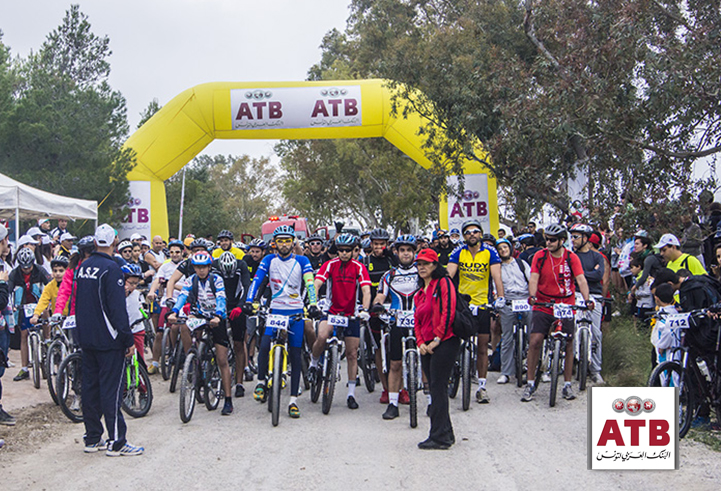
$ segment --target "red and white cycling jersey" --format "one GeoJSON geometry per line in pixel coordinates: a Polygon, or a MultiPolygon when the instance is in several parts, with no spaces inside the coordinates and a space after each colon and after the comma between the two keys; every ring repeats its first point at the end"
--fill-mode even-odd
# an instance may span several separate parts
{"type": "Polygon", "coordinates": [[[366,285],[370,286],[371,283],[368,272],[364,265],[357,261],[352,259],[346,262],[342,262],[338,257],[323,264],[315,278],[328,283],[328,300],[332,303],[328,313],[333,315],[340,314],[350,316],[355,314],[356,303],[359,287],[366,285]]]}

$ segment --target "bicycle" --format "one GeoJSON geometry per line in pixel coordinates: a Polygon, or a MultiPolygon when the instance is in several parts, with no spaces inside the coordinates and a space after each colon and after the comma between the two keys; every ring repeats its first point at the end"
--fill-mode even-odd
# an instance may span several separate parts
{"type": "MultiPolygon", "coordinates": [[[[698,414],[703,405],[707,404],[715,410],[717,420],[721,422],[721,376],[719,372],[719,349],[721,345],[721,329],[717,334],[715,349],[712,353],[703,353],[695,347],[690,346],[685,335],[692,326],[708,317],[709,309],[699,309],[687,313],[665,315],[665,321],[674,327],[680,330],[680,341],[681,347],[675,349],[674,358],[680,354],[680,360],[665,361],[656,366],[649,376],[648,387],[678,387],[679,413],[679,437],[683,438],[689,430],[694,419],[698,414]]],[[[658,318],[662,316],[660,312],[654,316],[658,318]]]]}
{"type": "Polygon", "coordinates": [[[59,404],[62,411],[72,422],[79,423],[83,421],[82,402],[82,354],[79,349],[64,358],[59,367],[56,381],[57,395],[59,404]]]}
{"type": "Polygon", "coordinates": [[[320,375],[315,377],[311,385],[311,401],[315,403],[318,399],[322,389],[322,410],[323,414],[329,414],[331,408],[334,395],[336,382],[341,378],[340,372],[341,368],[340,363],[341,354],[345,351],[345,342],[339,338],[338,328],[347,328],[350,320],[355,320],[354,316],[338,315],[328,315],[327,321],[333,328],[333,334],[327,339],[325,350],[321,356],[322,364],[320,375]]]}
{"type": "MultiPolygon", "coordinates": [[[[462,398],[462,408],[465,412],[470,408],[472,379],[473,379],[477,369],[477,336],[473,335],[467,339],[463,340],[453,369],[449,383],[449,397],[455,398],[460,386],[462,398]]],[[[493,306],[489,304],[485,304],[471,307],[474,311],[475,316],[478,309],[485,309],[492,310],[493,306]]]]}
{"type": "Polygon", "coordinates": [[[592,321],[587,310],[579,313],[576,319],[576,325],[574,339],[574,357],[577,362],[577,379],[579,382],[579,390],[584,391],[586,388],[590,358],[592,347],[592,342],[591,327],[592,321]]]}
{"type": "Polygon", "coordinates": [[[60,365],[65,357],[76,350],[72,332],[72,330],[75,326],[75,316],[69,316],[62,320],[55,322],[50,321],[51,331],[51,342],[47,350],[45,361],[45,371],[47,375],[47,383],[49,392],[54,403],[58,406],[59,402],[56,389],[56,380],[60,365]]]}
{"type": "MultiPolygon", "coordinates": [[[[414,333],[415,321],[413,310],[391,310],[387,318],[383,319],[388,326],[393,325],[402,330],[401,344],[403,348],[402,363],[402,378],[404,386],[409,396],[410,427],[417,428],[418,396],[418,391],[423,389],[422,378],[422,369],[420,359],[420,353],[414,333]]],[[[387,346],[390,342],[390,334],[387,329],[383,334],[381,340],[381,355],[384,371],[388,372],[389,363],[386,357],[388,350],[387,346]]]]}
{"type": "MultiPolygon", "coordinates": [[[[35,325],[31,325],[28,331],[28,350],[33,386],[39,390],[43,375],[42,372],[44,368],[44,360],[42,350],[42,325],[48,321],[43,321],[35,325]]],[[[26,319],[30,319],[34,314],[35,309],[37,305],[36,303],[23,304],[24,315],[26,319]]]]}
{"type": "Polygon", "coordinates": [[[376,382],[380,381],[377,368],[375,364],[375,358],[377,347],[370,328],[367,322],[361,322],[358,357],[358,365],[363,374],[364,383],[368,392],[371,393],[374,391],[376,382]]]}
{"type": "Polygon", "coordinates": [[[524,314],[531,311],[531,307],[526,300],[512,300],[512,310],[516,315],[516,320],[513,326],[514,352],[515,372],[517,383],[517,387],[522,387],[524,383],[523,375],[527,370],[528,338],[528,327],[526,322],[524,322],[524,314]]]}
{"type": "MultiPolygon", "coordinates": [[[[139,362],[139,355],[136,349],[132,357],[125,357],[124,366],[125,379],[122,388],[121,408],[131,417],[138,418],[145,416],[149,412],[153,400],[152,387],[148,372],[144,365],[139,362]]],[[[131,331],[134,325],[144,322],[144,319],[139,319],[131,327],[131,331]]]]}
{"type": "Polygon", "coordinates": [[[176,389],[179,372],[183,364],[183,357],[184,353],[179,328],[175,328],[175,334],[173,337],[173,329],[170,325],[166,325],[163,334],[161,345],[161,354],[160,361],[161,375],[164,381],[170,379],[169,392],[174,393],[176,389]]]}

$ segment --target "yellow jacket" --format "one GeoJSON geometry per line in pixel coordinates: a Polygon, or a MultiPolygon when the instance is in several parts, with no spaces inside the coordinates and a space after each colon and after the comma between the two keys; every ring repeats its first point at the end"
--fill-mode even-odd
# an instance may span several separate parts
{"type": "MultiPolygon", "coordinates": [[[[49,306],[51,314],[54,311],[56,298],[58,297],[59,285],[57,281],[52,280],[45,285],[41,296],[37,304],[34,314],[40,316],[49,306]]],[[[67,315],[70,302],[68,302],[65,307],[62,315],[67,315]]]]}
{"type": "MultiPolygon", "coordinates": [[[[231,246],[229,250],[237,259],[242,260],[245,254],[242,250],[239,249],[234,246],[231,246]]],[[[212,255],[212,257],[217,259],[224,251],[219,247],[215,249],[214,248],[212,255]]]]}

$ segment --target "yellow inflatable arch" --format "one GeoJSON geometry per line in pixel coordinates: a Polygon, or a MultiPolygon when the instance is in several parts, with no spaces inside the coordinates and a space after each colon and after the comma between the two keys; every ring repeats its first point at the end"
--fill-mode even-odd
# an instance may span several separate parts
{"type": "MultiPolygon", "coordinates": [[[[428,168],[431,164],[422,147],[423,139],[417,132],[426,121],[414,111],[406,117],[391,115],[391,91],[383,79],[343,81],[232,83],[221,82],[198,85],[183,92],[170,101],[126,141],[125,146],[134,149],[137,155],[137,165],[129,175],[132,199],[130,204],[131,212],[122,232],[123,237],[138,232],[147,236],[156,235],[169,236],[164,182],[202,151],[213,139],[319,139],[384,137],[423,167],[428,168]]],[[[492,232],[498,229],[498,220],[495,179],[476,161],[465,161],[465,193],[462,199],[440,204],[440,219],[442,228],[454,228],[470,217],[479,218],[492,232]]]]}

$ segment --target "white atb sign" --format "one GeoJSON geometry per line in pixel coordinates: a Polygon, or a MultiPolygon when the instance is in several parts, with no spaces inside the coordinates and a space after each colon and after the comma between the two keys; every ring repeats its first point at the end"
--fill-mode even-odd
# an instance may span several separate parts
{"type": "MultiPolygon", "coordinates": [[[[448,197],[448,226],[450,230],[456,228],[460,230],[462,223],[470,219],[477,219],[481,224],[485,232],[491,230],[491,226],[490,215],[488,205],[489,201],[488,180],[487,174],[483,173],[477,174],[464,174],[464,191],[460,198],[450,195],[448,197]]],[[[448,185],[452,188],[458,188],[459,184],[458,176],[449,176],[447,180],[448,185]]]]}
{"type": "Polygon", "coordinates": [[[679,468],[678,439],[678,407],[677,389],[672,387],[590,387],[588,401],[588,468],[592,470],[671,470],[679,468]]]}
{"type": "Polygon", "coordinates": [[[250,89],[235,89],[230,91],[232,126],[233,130],[250,130],[356,126],[362,126],[362,109],[361,87],[357,85],[347,86],[285,87],[250,89]]]}

